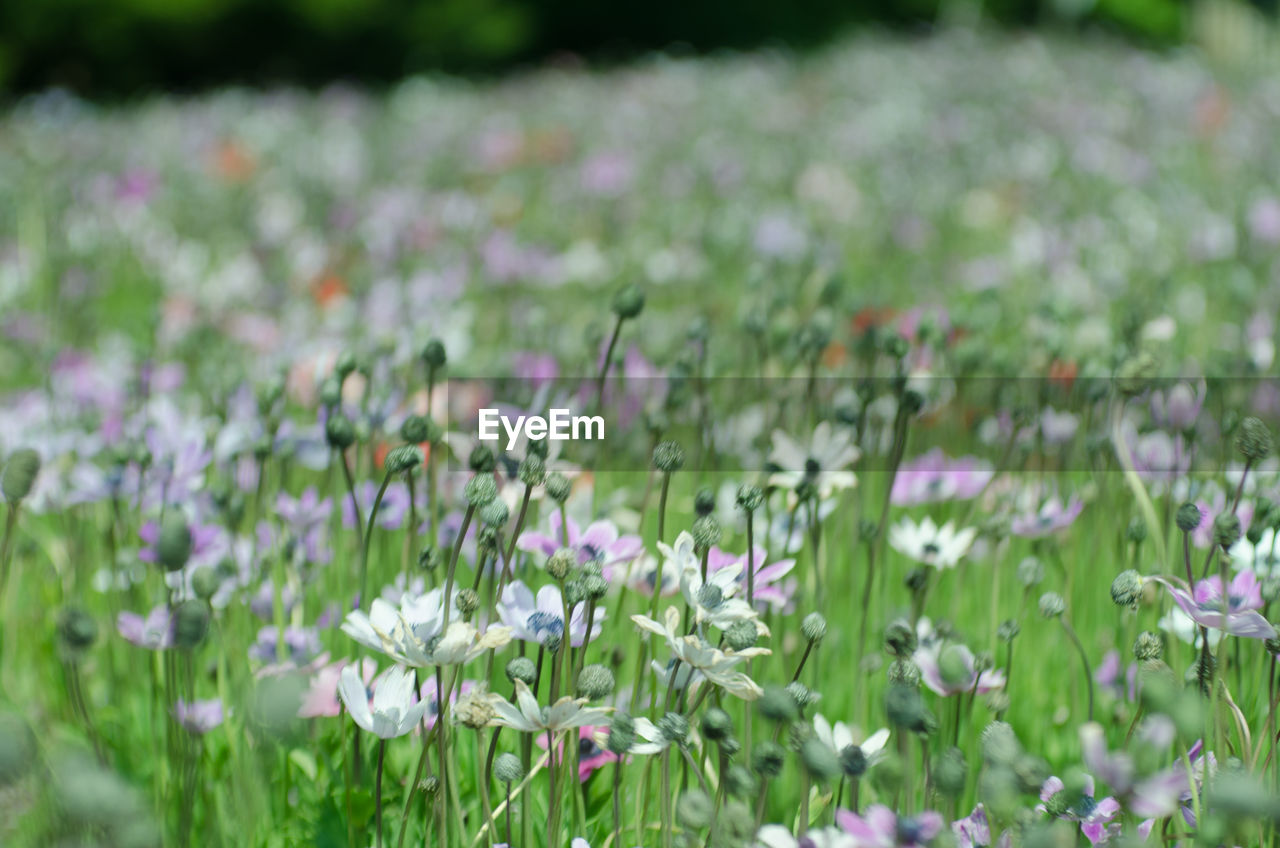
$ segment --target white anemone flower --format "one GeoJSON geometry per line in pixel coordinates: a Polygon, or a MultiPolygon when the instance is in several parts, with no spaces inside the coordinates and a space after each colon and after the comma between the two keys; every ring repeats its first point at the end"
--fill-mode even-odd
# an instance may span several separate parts
{"type": "Polygon", "coordinates": [[[499,695],[490,695],[491,702],[496,714],[492,723],[524,732],[537,733],[554,733],[578,727],[604,724],[608,719],[610,707],[588,707],[586,698],[563,697],[547,708],[541,707],[529,688],[522,680],[516,680],[516,703],[511,703],[499,695]]]}
{"type": "Polygon", "coordinates": [[[918,525],[908,518],[904,518],[890,529],[888,542],[895,550],[916,561],[940,569],[953,568],[968,551],[978,533],[975,528],[956,529],[953,521],[939,527],[929,517],[925,517],[918,525]]]}
{"type": "Polygon", "coordinates": [[[1237,571],[1251,571],[1260,579],[1280,577],[1280,541],[1274,528],[1266,528],[1256,544],[1250,542],[1246,536],[1242,536],[1229,550],[1232,566],[1237,571]]]}
{"type": "Polygon", "coordinates": [[[774,430],[769,461],[781,469],[770,476],[769,484],[787,491],[789,500],[794,500],[796,487],[806,479],[813,483],[820,500],[826,500],[835,492],[854,487],[857,481],[854,472],[847,470],[862,454],[853,442],[854,432],[846,427],[835,427],[829,422],[823,421],[817,425],[807,445],[800,443],[780,430],[774,430]]]}
{"type": "Polygon", "coordinates": [[[680,631],[680,611],[674,606],[668,608],[661,623],[642,615],[633,615],[632,620],[641,629],[664,638],[673,654],[683,664],[698,671],[709,681],[735,696],[747,700],[756,700],[763,692],[761,687],[735,667],[750,657],[770,654],[769,649],[757,646],[740,651],[721,650],[713,646],[700,636],[694,634],[682,635],[680,631]]]}
{"type": "Polygon", "coordinates": [[[881,728],[864,739],[859,739],[860,733],[856,733],[846,723],[837,721],[832,725],[821,713],[814,715],[813,724],[816,737],[822,742],[838,754],[853,745],[858,745],[869,764],[880,759],[890,735],[889,729],[881,728]]]}
{"type": "Polygon", "coordinates": [[[742,570],[742,564],[731,564],[710,574],[703,581],[701,562],[695,551],[695,541],[690,533],[681,531],[673,547],[659,542],[658,547],[665,558],[664,573],[677,573],[683,598],[694,611],[696,624],[708,623],[723,631],[739,620],[753,620],[760,635],[769,636],[768,628],[758,620],[758,613],[744,600],[736,596],[740,588],[738,578],[742,570]]]}
{"type": "Polygon", "coordinates": [[[354,664],[342,668],[338,690],[341,700],[357,725],[385,740],[402,736],[410,732],[420,723],[429,704],[421,699],[414,704],[415,685],[413,675],[398,667],[388,670],[377,683],[371,702],[368,691],[354,664]]]}
{"type": "Polygon", "coordinates": [[[360,643],[386,654],[399,663],[413,667],[422,667],[466,664],[489,650],[502,647],[510,641],[512,632],[510,627],[491,625],[482,633],[471,623],[454,619],[442,633],[443,614],[438,603],[422,605],[421,599],[406,600],[398,610],[382,599],[375,599],[369,615],[356,611],[348,615],[341,629],[360,643]]]}

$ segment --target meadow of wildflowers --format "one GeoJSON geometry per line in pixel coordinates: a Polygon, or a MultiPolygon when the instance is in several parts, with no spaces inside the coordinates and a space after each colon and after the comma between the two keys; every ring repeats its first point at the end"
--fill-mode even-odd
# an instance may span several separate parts
{"type": "Polygon", "coordinates": [[[1275,340],[1280,288],[1280,80],[1221,74],[1190,52],[1155,55],[1106,43],[952,33],[921,41],[863,38],[802,59],[766,53],[698,60],[657,59],[602,73],[553,69],[488,84],[419,77],[382,92],[227,91],[102,108],[54,92],[18,102],[0,121],[0,844],[19,846],[837,846],[1276,845],[1280,815],[1277,707],[1280,469],[1271,435],[1280,422],[1275,340]],[[544,439],[534,426],[482,440],[481,409],[528,421],[558,408],[603,420],[597,438],[544,439]]]}

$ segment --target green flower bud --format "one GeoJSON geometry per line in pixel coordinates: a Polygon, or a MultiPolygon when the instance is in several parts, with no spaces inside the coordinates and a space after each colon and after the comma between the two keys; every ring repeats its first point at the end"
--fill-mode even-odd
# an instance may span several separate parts
{"type": "Polygon", "coordinates": [[[0,788],[13,785],[27,774],[36,761],[37,748],[35,735],[22,717],[13,712],[0,712],[0,788]]]}
{"type": "Polygon", "coordinates": [[[613,673],[605,666],[598,664],[591,664],[584,667],[579,674],[577,684],[579,695],[590,700],[597,700],[614,691],[615,681],[613,673]]]}
{"type": "Polygon", "coordinates": [[[493,501],[497,496],[497,485],[490,473],[478,473],[467,482],[464,488],[464,497],[470,507],[481,508],[493,501]]]}
{"type": "Polygon", "coordinates": [[[1027,557],[1022,560],[1017,567],[1016,572],[1018,579],[1024,586],[1029,587],[1037,585],[1043,581],[1045,573],[1044,565],[1040,560],[1034,557],[1027,557]]]}
{"type": "Polygon", "coordinates": [[[161,523],[156,544],[156,555],[158,563],[167,571],[174,572],[182,569],[186,564],[192,551],[193,542],[191,532],[184,516],[178,511],[168,511],[161,523]]]}
{"type": "Polygon", "coordinates": [[[770,721],[777,723],[788,723],[799,719],[799,706],[790,692],[780,687],[771,686],[766,688],[758,702],[758,707],[762,715],[770,721]]]}
{"type": "Polygon", "coordinates": [[[627,713],[615,713],[612,718],[608,737],[606,741],[606,748],[610,752],[620,756],[628,752],[635,743],[636,739],[635,726],[635,720],[627,713]]]}
{"type": "Polygon", "coordinates": [[[967,653],[961,646],[953,644],[945,647],[939,655],[938,663],[939,673],[943,683],[950,689],[965,687],[969,684],[972,676],[967,653]]]}
{"type": "Polygon", "coordinates": [[[0,492],[9,504],[19,504],[31,491],[41,466],[40,456],[35,450],[28,448],[21,448],[11,453],[0,474],[0,492]]]}
{"type": "Polygon", "coordinates": [[[721,709],[712,707],[706,710],[701,717],[700,724],[703,736],[709,740],[718,742],[730,737],[733,732],[733,725],[732,720],[728,713],[721,709]]]}
{"type": "Polygon", "coordinates": [[[492,450],[484,445],[476,445],[471,451],[468,457],[468,466],[475,474],[486,476],[492,474],[496,467],[496,459],[492,450]]]}
{"type": "Polygon", "coordinates": [[[991,764],[1007,766],[1011,767],[1022,754],[1022,748],[1011,726],[1003,721],[990,722],[982,732],[981,743],[984,760],[991,764]]]}
{"type": "Polygon", "coordinates": [[[1144,521],[1140,518],[1135,517],[1130,522],[1127,528],[1126,533],[1128,541],[1139,544],[1147,539],[1148,530],[1144,521]]]}
{"type": "Polygon", "coordinates": [[[643,291],[638,285],[630,284],[621,289],[615,294],[611,306],[613,312],[622,320],[632,319],[639,315],[643,309],[645,302],[645,296],[643,291]]]}
{"type": "Polygon", "coordinates": [[[345,450],[355,443],[356,439],[355,428],[350,419],[341,413],[336,411],[327,418],[325,430],[327,442],[333,448],[339,450],[345,450]]]}
{"type": "Polygon", "coordinates": [[[1273,446],[1272,436],[1267,426],[1259,419],[1251,415],[1241,420],[1236,436],[1236,448],[1249,462],[1255,462],[1264,458],[1271,453],[1273,446]]]}
{"type": "Polygon", "coordinates": [[[835,752],[820,740],[815,737],[807,740],[801,747],[799,752],[802,764],[808,773],[811,779],[825,783],[837,777],[840,773],[840,762],[835,752]]]}
{"type": "Polygon", "coordinates": [[[493,773],[498,781],[509,786],[520,782],[524,777],[524,771],[519,757],[512,753],[501,753],[494,761],[493,773]]]}
{"type": "Polygon", "coordinates": [[[1189,533],[1195,530],[1200,524],[1202,517],[1199,507],[1195,504],[1190,502],[1186,502],[1181,505],[1177,511],[1176,516],[1176,523],[1179,529],[1185,533],[1189,533]]]}
{"type": "Polygon", "coordinates": [[[933,769],[933,781],[938,790],[944,797],[951,798],[959,797],[964,792],[968,769],[963,753],[957,748],[952,747],[945,750],[938,755],[934,762],[933,769]]]}
{"type": "Polygon", "coordinates": [[[350,351],[343,351],[336,360],[334,366],[334,372],[340,380],[343,380],[357,369],[357,359],[354,353],[350,351]]]}
{"type": "Polygon", "coordinates": [[[732,651],[744,651],[756,645],[758,638],[758,630],[753,621],[742,619],[733,623],[725,632],[726,644],[732,651]]]}
{"type": "Polygon", "coordinates": [[[406,417],[401,426],[400,431],[401,438],[407,443],[413,445],[429,442],[430,430],[429,419],[424,416],[414,414],[406,417]]]}
{"type": "Polygon", "coordinates": [[[890,654],[897,657],[910,657],[914,652],[917,646],[917,635],[915,629],[907,620],[900,618],[891,622],[887,627],[885,633],[885,650],[890,654]]]}
{"type": "Polygon", "coordinates": [[[737,491],[735,501],[738,508],[747,513],[751,514],[761,506],[764,498],[763,491],[757,486],[750,484],[742,484],[737,491]]]}
{"type": "Polygon", "coordinates": [[[520,482],[529,487],[535,487],[543,484],[546,478],[546,468],[544,459],[538,455],[530,453],[519,465],[517,474],[520,482]]]}
{"type": "Polygon", "coordinates": [[[779,744],[767,740],[755,746],[752,753],[752,769],[766,779],[777,777],[781,772],[785,762],[786,752],[779,744]]]}
{"type": "Polygon", "coordinates": [[[578,556],[572,549],[560,548],[547,561],[546,569],[549,575],[558,582],[564,581],[578,565],[578,556]]]}
{"type": "Polygon", "coordinates": [[[1136,638],[1133,648],[1135,658],[1140,661],[1158,660],[1162,658],[1164,647],[1163,640],[1160,635],[1150,631],[1144,631],[1136,638]]]}
{"type": "Polygon", "coordinates": [[[1213,524],[1213,531],[1214,543],[1224,549],[1228,549],[1238,541],[1242,534],[1241,522],[1235,514],[1224,512],[1215,517],[1213,524]]]}
{"type": "Polygon", "coordinates": [[[687,829],[691,831],[698,831],[709,827],[712,818],[714,807],[712,800],[705,792],[695,789],[690,789],[681,793],[677,802],[676,813],[678,821],[687,829]]]}
{"type": "Polygon", "coordinates": [[[1136,609],[1142,597],[1143,580],[1140,574],[1135,570],[1130,569],[1122,572],[1114,579],[1111,585],[1111,596],[1113,601],[1117,606],[1136,609]]]}
{"type": "Polygon", "coordinates": [[[332,408],[336,406],[340,403],[342,398],[341,389],[341,384],[336,377],[330,376],[322,380],[319,386],[318,394],[318,398],[321,405],[326,408],[332,408]]]}
{"type": "Polygon", "coordinates": [[[820,695],[814,692],[802,683],[798,681],[794,681],[786,685],[785,689],[792,698],[801,711],[820,699],[820,695]]]}
{"type": "Polygon", "coordinates": [[[207,601],[215,595],[223,583],[223,578],[214,567],[204,566],[197,569],[192,575],[191,580],[193,592],[197,598],[207,601]]]}
{"type": "Polygon", "coordinates": [[[821,641],[825,638],[827,631],[827,623],[825,618],[818,612],[813,612],[805,616],[802,621],[801,628],[801,632],[805,639],[813,644],[821,641]]]}
{"type": "Polygon", "coordinates": [[[469,587],[458,590],[455,600],[457,608],[464,618],[469,620],[472,614],[476,612],[479,606],[479,600],[477,592],[469,587]]]}
{"type": "Polygon", "coordinates": [[[432,338],[425,343],[420,352],[420,357],[427,366],[432,369],[438,369],[444,366],[447,362],[447,357],[445,347],[442,341],[436,338],[432,338]]]}
{"type": "Polygon", "coordinates": [[[529,686],[533,686],[537,678],[537,668],[533,660],[527,657],[516,657],[507,662],[505,673],[510,682],[522,681],[529,686]]]}
{"type": "Polygon", "coordinates": [[[77,607],[66,607],[59,616],[57,630],[61,645],[69,654],[76,655],[88,650],[95,642],[98,635],[97,623],[87,612],[77,607]]]}
{"type": "Polygon", "coordinates": [[[903,685],[911,687],[919,687],[922,677],[922,673],[919,667],[911,658],[896,658],[890,664],[887,671],[888,681],[892,684],[903,685]]]}
{"type": "Polygon", "coordinates": [[[1020,624],[1014,619],[1008,619],[1001,623],[997,630],[997,636],[999,640],[1006,643],[1011,642],[1020,634],[1020,624]]]}
{"type": "Polygon", "coordinates": [[[653,461],[654,468],[666,475],[682,469],[685,460],[684,451],[676,441],[667,440],[660,443],[654,448],[653,461]]]}
{"type": "Polygon", "coordinates": [[[480,509],[478,515],[481,522],[488,527],[499,528],[504,527],[509,518],[509,509],[504,500],[496,498],[480,509]]]}
{"type": "Polygon", "coordinates": [[[562,505],[567,501],[572,489],[572,484],[561,472],[553,472],[546,476],[545,489],[548,497],[558,505],[562,505]]]}
{"type": "Polygon", "coordinates": [[[388,473],[393,474],[406,473],[423,464],[425,457],[422,450],[415,444],[406,444],[393,449],[387,453],[385,460],[385,468],[388,473]]]}
{"type": "Polygon", "coordinates": [[[191,649],[197,647],[206,637],[209,630],[211,611],[206,601],[191,599],[178,604],[174,611],[174,643],[178,648],[191,649]]]}
{"type": "Polygon", "coordinates": [[[1065,602],[1061,596],[1054,592],[1049,592],[1042,595],[1039,602],[1039,609],[1042,616],[1049,619],[1056,618],[1064,614],[1066,607],[1065,602]]]}
{"type": "Polygon", "coordinates": [[[687,738],[689,731],[689,725],[687,719],[679,713],[670,712],[663,715],[656,723],[657,729],[665,739],[674,744],[683,745],[687,738]]]}
{"type": "Polygon", "coordinates": [[[698,517],[710,516],[714,512],[716,505],[716,497],[715,493],[712,489],[704,487],[696,493],[694,503],[695,512],[698,517]]]}
{"type": "Polygon", "coordinates": [[[605,597],[608,589],[608,583],[602,576],[591,574],[583,577],[581,581],[584,596],[588,599],[597,601],[605,597]]]}
{"type": "Polygon", "coordinates": [[[888,688],[885,698],[885,709],[890,724],[902,730],[921,732],[927,729],[926,709],[919,692],[916,688],[899,684],[893,684],[888,688]]]}
{"type": "Polygon", "coordinates": [[[719,523],[713,516],[707,515],[695,520],[692,529],[692,534],[696,550],[705,551],[719,544],[722,536],[722,531],[719,523]]]}
{"type": "Polygon", "coordinates": [[[847,777],[854,780],[860,779],[867,771],[869,764],[864,751],[859,745],[851,744],[842,749],[839,754],[840,767],[843,774],[847,777]]]}
{"type": "MultiPolygon", "coordinates": [[[[726,787],[729,794],[735,797],[752,799],[758,796],[759,784],[750,770],[740,764],[732,764],[726,774],[726,787]]],[[[751,819],[750,814],[746,818],[751,819]]]]}
{"type": "Polygon", "coordinates": [[[429,545],[423,547],[419,553],[418,558],[418,568],[427,572],[433,572],[439,568],[444,564],[444,554],[442,550],[434,546],[429,545]]]}

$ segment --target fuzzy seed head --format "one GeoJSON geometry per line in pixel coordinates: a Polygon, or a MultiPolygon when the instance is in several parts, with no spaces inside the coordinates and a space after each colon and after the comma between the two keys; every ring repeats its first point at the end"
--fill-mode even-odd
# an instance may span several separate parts
{"type": "Polygon", "coordinates": [[[1249,462],[1255,462],[1264,458],[1272,452],[1273,446],[1272,434],[1266,424],[1256,417],[1247,415],[1240,423],[1236,438],[1236,448],[1249,462]]]}
{"type": "Polygon", "coordinates": [[[615,686],[614,674],[606,666],[599,664],[591,664],[584,667],[578,677],[578,691],[580,695],[591,700],[597,700],[604,697],[613,691],[615,686]]]}

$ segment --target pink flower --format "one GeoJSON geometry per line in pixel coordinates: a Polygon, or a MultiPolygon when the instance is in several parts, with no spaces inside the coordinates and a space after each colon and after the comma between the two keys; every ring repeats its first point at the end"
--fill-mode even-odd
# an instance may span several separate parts
{"type": "Polygon", "coordinates": [[[1263,606],[1261,587],[1253,571],[1240,571],[1232,579],[1224,595],[1222,578],[1217,575],[1198,581],[1193,589],[1189,589],[1184,582],[1175,578],[1155,577],[1148,578],[1165,586],[1180,609],[1201,626],[1246,638],[1263,639],[1276,638],[1276,629],[1257,611],[1263,606]]]}
{"type": "Polygon", "coordinates": [[[913,817],[899,816],[884,805],[872,805],[862,817],[844,809],[837,810],[835,817],[837,825],[854,839],[860,848],[922,848],[935,838],[946,826],[943,817],[936,812],[926,811],[913,817]]]}
{"type": "MultiPolygon", "coordinates": [[[[319,717],[332,717],[340,715],[342,707],[338,695],[338,686],[342,670],[345,666],[353,664],[351,660],[343,659],[322,666],[311,679],[309,687],[304,694],[302,703],[297,713],[302,718],[319,717]]],[[[377,672],[377,664],[372,658],[365,658],[359,661],[359,673],[366,687],[370,687],[377,672]]]]}
{"type": "MultiPolygon", "coordinates": [[[[1068,807],[1055,813],[1056,817],[1063,820],[1079,822],[1083,833],[1093,846],[1106,841],[1111,835],[1109,825],[1121,812],[1121,804],[1111,796],[1095,801],[1093,777],[1086,775],[1084,793],[1068,807]]],[[[1065,788],[1063,782],[1055,775],[1044,782],[1040,794],[1042,803],[1036,807],[1038,812],[1045,813],[1048,805],[1065,788]]]]}
{"type": "MultiPolygon", "coordinates": [[[[603,747],[608,731],[608,727],[588,726],[580,726],[579,730],[578,751],[578,772],[580,782],[585,782],[594,772],[607,764],[618,760],[618,756],[603,747]]],[[[547,748],[545,734],[536,734],[537,745],[543,748],[547,748]]],[[[563,755],[563,741],[557,741],[556,748],[558,762],[563,755]]]]}
{"type": "Polygon", "coordinates": [[[891,494],[891,501],[894,505],[905,506],[973,498],[980,493],[995,473],[987,463],[972,457],[949,459],[939,447],[934,449],[902,464],[895,478],[891,494]]]}

